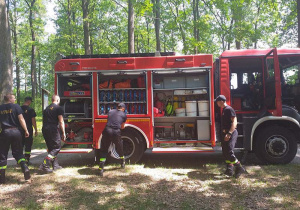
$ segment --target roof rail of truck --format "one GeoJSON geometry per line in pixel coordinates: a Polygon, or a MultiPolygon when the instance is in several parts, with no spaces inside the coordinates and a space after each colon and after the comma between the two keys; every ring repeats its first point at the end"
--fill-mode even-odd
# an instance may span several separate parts
{"type": "Polygon", "coordinates": [[[62,59],[74,59],[83,58],[81,59],[88,58],[110,58],[127,57],[148,57],[163,56],[174,56],[175,54],[175,52],[161,52],[159,53],[141,53],[123,54],[104,54],[86,55],[73,55],[63,56],[62,59]]]}

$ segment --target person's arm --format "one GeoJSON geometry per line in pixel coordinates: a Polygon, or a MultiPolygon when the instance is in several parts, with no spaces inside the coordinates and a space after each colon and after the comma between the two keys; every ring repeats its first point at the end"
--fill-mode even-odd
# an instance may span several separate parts
{"type": "Polygon", "coordinates": [[[59,126],[62,132],[62,137],[61,137],[64,142],[66,138],[65,130],[65,126],[64,122],[63,117],[62,115],[58,115],[59,126]]]}
{"type": "Polygon", "coordinates": [[[34,116],[32,119],[32,124],[35,130],[35,135],[36,137],[38,133],[37,129],[36,120],[34,116]]]}
{"type": "Polygon", "coordinates": [[[231,127],[228,132],[225,136],[225,139],[223,140],[228,141],[229,140],[232,134],[236,128],[237,124],[237,117],[235,116],[233,117],[231,117],[231,121],[232,121],[231,127]]]}
{"type": "Polygon", "coordinates": [[[22,114],[19,114],[18,117],[19,121],[21,126],[25,132],[25,137],[29,137],[29,133],[27,129],[26,123],[22,114]]]}
{"type": "Polygon", "coordinates": [[[124,129],[125,127],[125,123],[127,122],[125,122],[121,124],[121,129],[124,129]]]}

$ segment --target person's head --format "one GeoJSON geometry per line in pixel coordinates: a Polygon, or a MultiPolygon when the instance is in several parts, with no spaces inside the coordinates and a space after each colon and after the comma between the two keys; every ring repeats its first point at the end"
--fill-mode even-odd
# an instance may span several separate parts
{"type": "Polygon", "coordinates": [[[53,95],[52,98],[52,103],[59,104],[60,102],[60,97],[57,95],[53,95]]]}
{"type": "Polygon", "coordinates": [[[7,103],[15,103],[15,101],[16,99],[14,94],[8,93],[9,94],[5,94],[4,97],[4,102],[7,103]]]}
{"type": "Polygon", "coordinates": [[[124,111],[126,110],[126,105],[123,103],[119,103],[118,105],[118,109],[124,111]]]}
{"type": "Polygon", "coordinates": [[[222,108],[225,107],[226,103],[226,97],[223,95],[219,95],[214,101],[216,102],[218,106],[222,108]]]}
{"type": "Polygon", "coordinates": [[[24,104],[29,106],[32,102],[33,102],[32,97],[25,97],[24,104]]]}

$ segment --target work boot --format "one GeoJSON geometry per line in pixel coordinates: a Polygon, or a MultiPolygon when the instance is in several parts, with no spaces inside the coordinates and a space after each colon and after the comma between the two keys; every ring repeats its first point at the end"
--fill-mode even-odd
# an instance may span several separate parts
{"type": "Polygon", "coordinates": [[[52,161],[54,160],[49,157],[46,157],[43,162],[40,166],[39,169],[43,171],[44,172],[48,173],[52,173],[54,171],[50,168],[51,166],[52,161]]]}
{"type": "Polygon", "coordinates": [[[104,167],[105,162],[101,161],[100,161],[99,165],[99,169],[98,174],[99,176],[103,177],[104,167]]]}
{"type": "Polygon", "coordinates": [[[233,176],[234,174],[233,170],[234,168],[233,164],[227,164],[227,168],[225,172],[223,173],[228,176],[233,176]]]}
{"type": "Polygon", "coordinates": [[[58,161],[56,157],[53,159],[52,166],[54,171],[57,170],[64,168],[58,164],[58,161]]]}
{"type": "Polygon", "coordinates": [[[5,169],[0,169],[0,184],[5,184],[5,169]]]}
{"type": "Polygon", "coordinates": [[[24,174],[25,181],[31,180],[29,179],[31,178],[29,169],[26,163],[26,161],[21,161],[20,163],[22,171],[24,174]]]}
{"type": "Polygon", "coordinates": [[[121,160],[121,168],[124,169],[125,169],[125,163],[126,165],[125,160],[125,158],[124,158],[122,159],[121,160]]]}
{"type": "Polygon", "coordinates": [[[241,162],[239,162],[235,164],[235,175],[234,173],[235,178],[239,178],[242,174],[246,172],[246,171],[242,166],[240,163],[241,162]]]}
{"type": "Polygon", "coordinates": [[[30,155],[29,154],[25,154],[25,158],[28,166],[29,165],[31,164],[30,161],[30,155]]]}

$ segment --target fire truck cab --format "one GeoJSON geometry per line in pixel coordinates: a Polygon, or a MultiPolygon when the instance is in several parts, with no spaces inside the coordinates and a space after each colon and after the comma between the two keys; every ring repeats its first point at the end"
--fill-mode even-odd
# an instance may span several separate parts
{"type": "MultiPolygon", "coordinates": [[[[122,102],[126,104],[127,122],[122,134],[125,157],[129,162],[134,163],[140,159],[147,148],[151,149],[153,153],[182,153],[213,152],[219,137],[220,123],[220,111],[213,101],[216,95],[221,94],[227,96],[228,102],[237,112],[239,137],[237,147],[243,150],[253,152],[263,161],[271,163],[288,163],[294,158],[297,151],[297,138],[300,128],[300,119],[297,109],[297,84],[293,95],[289,94],[283,95],[283,78],[285,69],[289,69],[300,61],[300,50],[288,50],[284,51],[274,49],[266,50],[225,51],[213,64],[213,55],[198,55],[178,56],[173,53],[161,53],[158,57],[154,54],[108,55],[74,56],[65,57],[55,64],[55,93],[61,97],[61,106],[64,107],[67,137],[61,153],[88,152],[95,151],[96,157],[101,145],[102,132],[105,127],[109,110],[116,108],[118,103],[122,102]],[[285,100],[288,106],[282,104],[285,100]]],[[[112,144],[110,151],[112,159],[119,158],[112,144]]]]}
{"type": "MultiPolygon", "coordinates": [[[[281,163],[287,163],[294,159],[297,152],[297,141],[300,142],[299,136],[300,132],[299,126],[300,118],[299,112],[300,104],[300,87],[298,66],[300,62],[300,49],[278,49],[259,50],[255,49],[251,50],[233,50],[223,52],[220,57],[215,63],[215,94],[222,94],[226,96],[228,104],[234,108],[237,114],[238,122],[237,128],[239,133],[237,147],[247,151],[255,152],[256,156],[264,162],[276,164],[281,163]],[[297,77],[295,81],[288,81],[288,76],[293,74],[297,77]]],[[[219,117],[216,113],[216,122],[219,122],[219,117]]]]}

